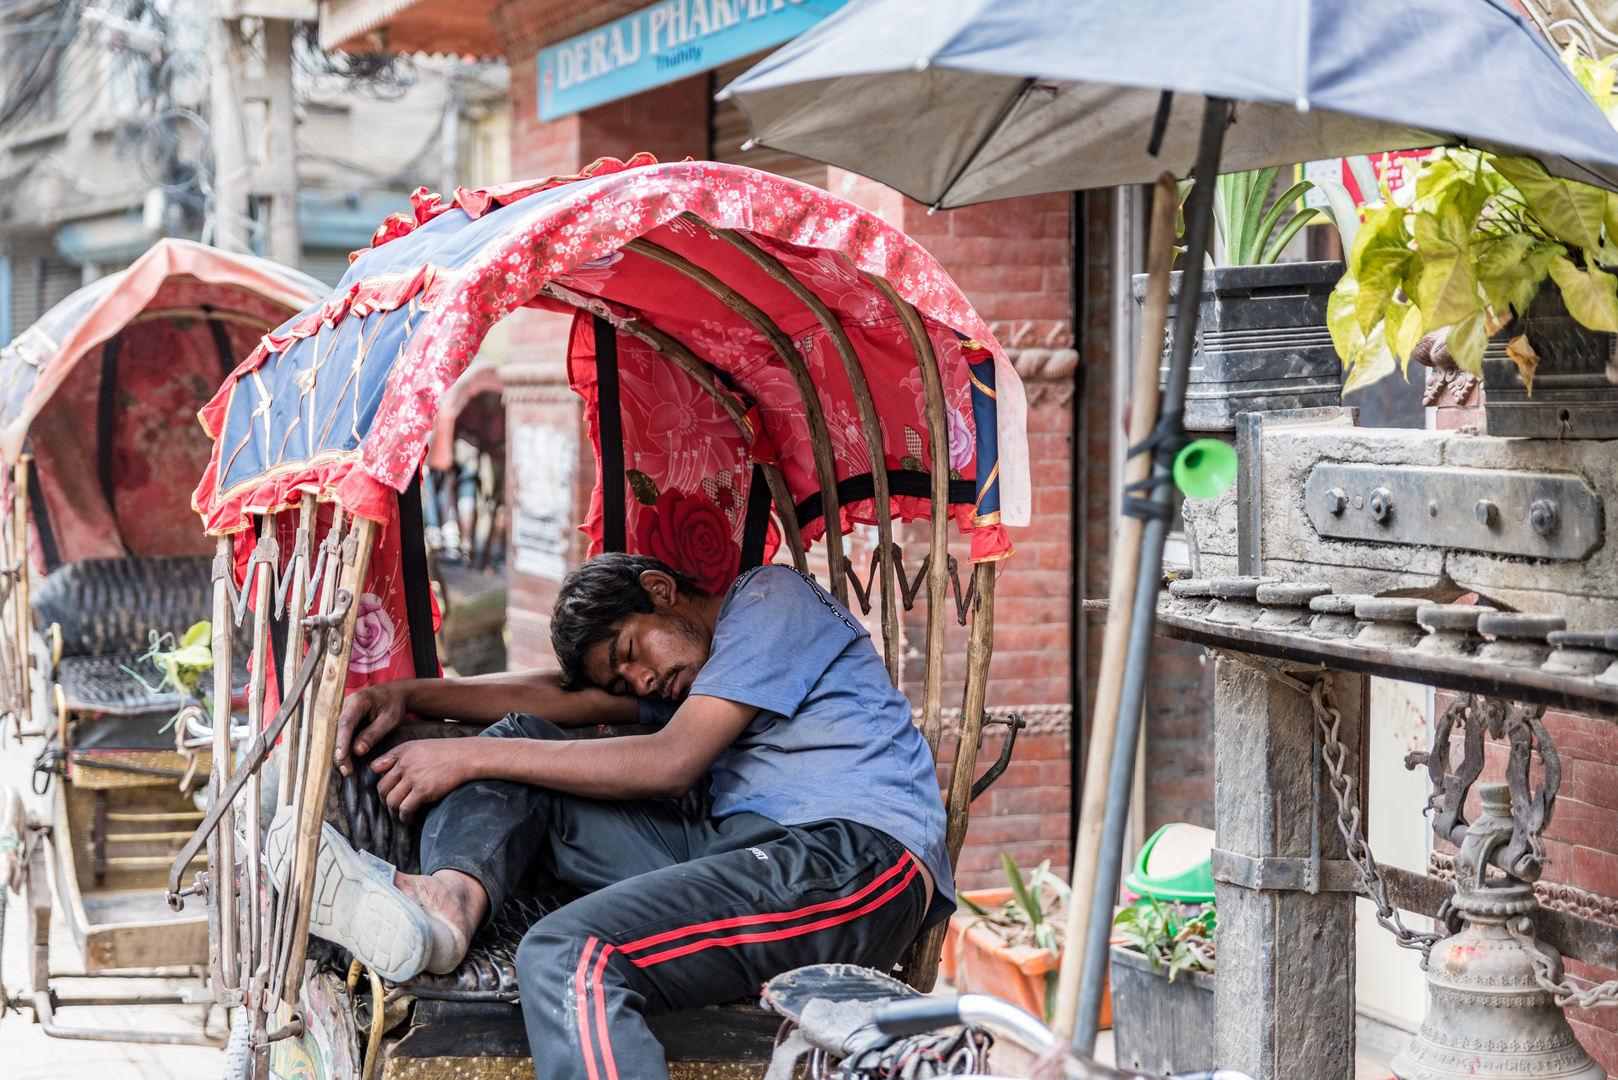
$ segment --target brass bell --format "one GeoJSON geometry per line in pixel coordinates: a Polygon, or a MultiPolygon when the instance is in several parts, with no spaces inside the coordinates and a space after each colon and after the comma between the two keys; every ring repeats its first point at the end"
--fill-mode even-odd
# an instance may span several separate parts
{"type": "Polygon", "coordinates": [[[1512,876],[1490,879],[1485,875],[1492,856],[1512,839],[1511,790],[1507,784],[1479,783],[1483,813],[1468,828],[1455,862],[1456,884],[1453,906],[1463,920],[1460,931],[1433,944],[1427,964],[1428,1008],[1417,1037],[1391,1063],[1398,1080],[1508,1080],[1605,1080],[1606,1072],[1578,1042],[1561,1009],[1537,981],[1527,950],[1534,947],[1551,961],[1551,970],[1560,978],[1563,963],[1555,949],[1530,935],[1514,936],[1507,928],[1508,921],[1530,919],[1538,906],[1531,884],[1512,876]]]}

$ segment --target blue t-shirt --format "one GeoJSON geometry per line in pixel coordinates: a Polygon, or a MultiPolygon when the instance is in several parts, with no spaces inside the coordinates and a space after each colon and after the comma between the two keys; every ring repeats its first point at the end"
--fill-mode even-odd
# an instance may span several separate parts
{"type": "MultiPolygon", "coordinates": [[[[894,687],[868,632],[830,595],[791,567],[768,565],[742,575],[732,586],[719,611],[710,657],[688,692],[759,707],[759,713],[711,767],[712,813],[716,818],[749,811],[788,826],[828,819],[851,820],[890,835],[918,857],[933,877],[936,894],[924,924],[931,926],[954,909],[953,877],[945,844],[945,812],[931,752],[912,720],[909,700],[894,687]]],[[[642,720],[668,720],[676,704],[642,700],[642,720]]]]}

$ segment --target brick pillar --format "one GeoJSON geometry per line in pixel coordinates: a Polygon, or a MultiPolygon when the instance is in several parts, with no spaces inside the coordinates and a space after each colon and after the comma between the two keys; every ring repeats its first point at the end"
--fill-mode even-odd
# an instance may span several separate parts
{"type": "MultiPolygon", "coordinates": [[[[508,414],[508,484],[511,530],[508,564],[508,665],[512,670],[553,665],[549,641],[549,614],[562,576],[584,559],[588,548],[577,526],[584,520],[595,478],[593,455],[584,425],[581,400],[568,388],[565,361],[570,316],[521,309],[508,317],[508,362],[503,366],[508,414]]],[[[708,79],[704,74],[549,122],[539,120],[534,57],[542,41],[513,41],[510,93],[512,173],[521,179],[573,174],[602,156],[626,160],[642,150],[663,161],[706,156],[708,145],[708,79]]]]}

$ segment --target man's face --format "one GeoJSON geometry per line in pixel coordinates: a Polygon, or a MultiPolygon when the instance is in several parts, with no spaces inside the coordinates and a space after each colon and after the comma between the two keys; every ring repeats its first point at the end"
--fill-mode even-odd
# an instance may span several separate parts
{"type": "Polygon", "coordinates": [[[592,684],[613,693],[673,701],[683,700],[710,653],[712,638],[689,612],[659,604],[652,614],[634,614],[618,624],[615,635],[585,650],[584,671],[592,684]]]}

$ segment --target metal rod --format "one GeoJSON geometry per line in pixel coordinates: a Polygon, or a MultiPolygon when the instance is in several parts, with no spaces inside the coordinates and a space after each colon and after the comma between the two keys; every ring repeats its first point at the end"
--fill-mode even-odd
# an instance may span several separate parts
{"type": "Polygon", "coordinates": [[[56,1025],[49,991],[39,990],[33,994],[33,1005],[37,1019],[46,1035],[55,1038],[84,1041],[106,1041],[164,1045],[188,1045],[222,1047],[226,1041],[224,1037],[144,1030],[84,1028],[56,1025]]]}
{"type": "MultiPolygon", "coordinates": [[[[1107,968],[1114,902],[1118,891],[1128,807],[1141,726],[1146,670],[1150,655],[1168,519],[1166,514],[1147,519],[1142,534],[1134,607],[1120,697],[1099,856],[1084,947],[1082,976],[1073,1036],[1073,1047],[1084,1055],[1093,1053],[1107,968]]],[[[1193,189],[1186,214],[1186,257],[1168,376],[1154,434],[1171,439],[1183,433],[1182,415],[1199,312],[1204,263],[1212,222],[1214,187],[1231,102],[1211,96],[1206,100],[1193,189]]],[[[1154,451],[1152,501],[1165,509],[1171,504],[1173,444],[1160,442],[1154,451]]]]}
{"type": "Polygon", "coordinates": [[[213,664],[213,745],[210,783],[211,807],[219,810],[218,828],[207,832],[209,862],[216,885],[208,894],[210,921],[219,942],[219,976],[223,989],[238,989],[241,983],[238,962],[235,832],[234,809],[224,790],[230,777],[233,680],[234,612],[231,596],[234,573],[232,536],[222,536],[217,539],[213,571],[213,595],[211,641],[213,664]]]}

